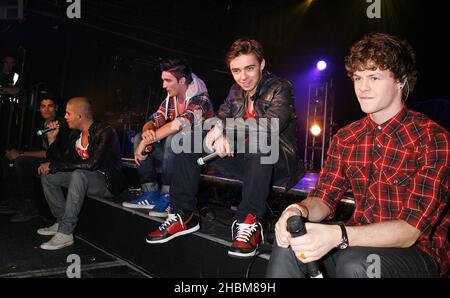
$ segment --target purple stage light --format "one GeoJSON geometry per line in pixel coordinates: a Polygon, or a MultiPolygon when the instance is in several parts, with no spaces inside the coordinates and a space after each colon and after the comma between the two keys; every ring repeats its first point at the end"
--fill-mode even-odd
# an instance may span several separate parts
{"type": "Polygon", "coordinates": [[[320,71],[322,71],[326,69],[327,65],[325,61],[321,60],[318,62],[317,63],[317,69],[320,71]]]}

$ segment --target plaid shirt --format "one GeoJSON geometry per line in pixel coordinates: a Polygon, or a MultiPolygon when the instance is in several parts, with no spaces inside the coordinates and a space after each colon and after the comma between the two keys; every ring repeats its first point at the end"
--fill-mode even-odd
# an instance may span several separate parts
{"type": "Polygon", "coordinates": [[[198,125],[202,125],[203,121],[214,116],[214,112],[213,107],[209,98],[208,94],[206,92],[195,96],[189,99],[185,110],[182,114],[178,114],[176,106],[176,99],[173,97],[167,97],[161,104],[158,110],[153,114],[149,117],[148,121],[153,121],[156,127],[156,128],[160,128],[167,123],[177,118],[182,122],[183,126],[190,125],[191,127],[195,124],[198,125]]]}
{"type": "Polygon", "coordinates": [[[402,220],[421,231],[421,235],[415,245],[421,250],[430,255],[437,261],[443,275],[450,267],[450,243],[446,240],[450,223],[450,214],[448,210],[448,199],[450,186],[450,136],[447,131],[422,114],[409,110],[405,106],[400,113],[382,125],[377,125],[368,116],[343,128],[334,136],[328,152],[328,158],[321,172],[317,186],[310,192],[309,196],[318,197],[331,209],[328,219],[333,217],[338,203],[345,191],[351,188],[355,199],[355,210],[348,225],[360,225],[392,220],[402,220]]]}

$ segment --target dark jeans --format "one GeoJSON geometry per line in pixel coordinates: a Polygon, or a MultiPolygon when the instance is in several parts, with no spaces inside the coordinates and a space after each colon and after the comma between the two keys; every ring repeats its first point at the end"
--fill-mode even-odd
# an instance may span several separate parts
{"type": "MultiPolygon", "coordinates": [[[[168,136],[163,140],[159,142],[152,144],[153,150],[144,161],[142,161],[140,166],[137,167],[138,176],[141,184],[152,183],[157,183],[157,175],[155,167],[155,160],[158,160],[162,162],[162,185],[170,185],[172,175],[174,167],[174,153],[171,147],[171,141],[173,136],[168,136]]],[[[135,136],[134,143],[135,148],[138,146],[141,140],[141,132],[135,136]]]]}
{"type": "MultiPolygon", "coordinates": [[[[263,164],[260,162],[261,154],[244,154],[236,154],[235,157],[227,157],[213,161],[209,164],[221,172],[234,175],[243,182],[242,191],[242,200],[238,208],[236,215],[237,221],[243,221],[248,213],[252,213],[261,220],[266,212],[266,201],[270,191],[273,168],[273,164],[263,164]]],[[[170,190],[170,194],[172,205],[175,211],[179,209],[190,211],[196,210],[197,202],[196,196],[201,172],[201,168],[196,162],[198,158],[207,155],[204,153],[182,153],[175,155],[176,170],[174,171],[170,190]]]]}
{"type": "MultiPolygon", "coordinates": [[[[6,185],[4,186],[15,200],[11,202],[14,209],[33,211],[36,211],[35,198],[35,180],[38,176],[37,169],[41,163],[45,162],[44,158],[24,156],[19,156],[13,163],[13,172],[11,173],[14,177],[2,177],[3,181],[6,185]]],[[[4,157],[2,161],[3,172],[3,176],[6,176],[10,170],[9,165],[11,161],[4,157]]]]}
{"type": "MultiPolygon", "coordinates": [[[[324,276],[332,278],[362,278],[377,277],[388,278],[392,277],[407,278],[439,277],[439,270],[435,261],[427,254],[414,247],[408,248],[382,248],[360,247],[350,247],[343,250],[333,250],[323,258],[320,262],[321,269],[324,276]]],[[[273,278],[304,278],[307,271],[306,265],[296,258],[291,248],[279,248],[275,241],[272,251],[270,259],[266,273],[266,277],[273,278]]]]}

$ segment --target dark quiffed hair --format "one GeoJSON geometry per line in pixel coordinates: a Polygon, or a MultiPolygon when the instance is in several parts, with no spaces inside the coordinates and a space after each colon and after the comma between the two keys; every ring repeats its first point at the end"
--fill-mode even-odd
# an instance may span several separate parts
{"type": "Polygon", "coordinates": [[[239,38],[231,44],[226,54],[225,63],[229,67],[231,61],[237,57],[243,54],[249,54],[253,53],[256,57],[260,64],[264,58],[263,54],[263,49],[261,45],[257,40],[244,38],[239,38]]]}
{"type": "Polygon", "coordinates": [[[352,78],[355,71],[370,70],[374,70],[378,68],[391,71],[397,81],[402,82],[406,76],[409,87],[409,91],[413,91],[415,85],[417,80],[417,74],[415,62],[416,57],[412,47],[409,43],[394,36],[383,33],[371,33],[356,43],[351,47],[350,52],[345,59],[345,66],[349,77],[352,78]]]}
{"type": "Polygon", "coordinates": [[[166,59],[160,62],[160,65],[161,71],[166,71],[170,73],[179,80],[183,77],[187,78],[186,79],[187,84],[189,84],[193,81],[192,76],[192,69],[187,60],[182,58],[169,58],[171,59],[166,59]]]}

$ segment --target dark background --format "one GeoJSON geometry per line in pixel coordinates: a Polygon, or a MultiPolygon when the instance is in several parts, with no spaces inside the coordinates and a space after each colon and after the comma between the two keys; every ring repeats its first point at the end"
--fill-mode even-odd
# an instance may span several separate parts
{"type": "Polygon", "coordinates": [[[140,129],[145,117],[155,111],[165,95],[162,91],[158,59],[173,56],[181,56],[189,59],[195,72],[207,85],[216,109],[223,101],[233,81],[223,61],[226,49],[237,37],[246,36],[258,39],[264,45],[267,70],[290,80],[294,86],[299,129],[299,146],[302,151],[305,124],[305,114],[309,76],[318,59],[325,59],[328,64],[327,75],[333,79],[335,91],[334,117],[336,129],[364,116],[360,110],[344,68],[344,58],[350,46],[365,34],[377,31],[390,33],[408,40],[416,51],[419,77],[415,92],[408,98],[409,105],[437,98],[450,99],[448,77],[450,45],[448,11],[441,1],[381,0],[381,19],[369,19],[365,13],[370,4],[365,0],[335,0],[295,1],[291,0],[265,1],[256,0],[230,1],[209,0],[201,1],[81,0],[81,19],[70,19],[65,15],[68,4],[65,0],[25,0],[25,18],[21,21],[0,21],[0,54],[14,52],[24,66],[25,88],[43,82],[58,94],[63,105],[71,96],[90,96],[94,101],[96,116],[113,124],[121,135],[125,153],[130,135],[124,131],[140,129]]]}

